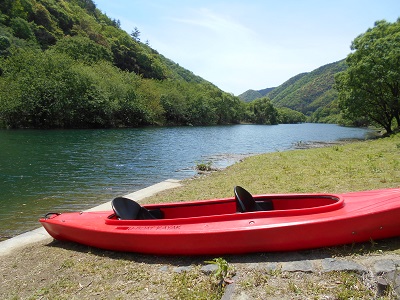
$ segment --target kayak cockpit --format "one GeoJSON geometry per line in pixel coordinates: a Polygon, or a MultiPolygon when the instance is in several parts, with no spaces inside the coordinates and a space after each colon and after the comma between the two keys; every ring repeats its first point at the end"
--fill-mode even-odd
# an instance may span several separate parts
{"type": "Polygon", "coordinates": [[[247,214],[251,213],[252,217],[272,217],[315,214],[336,210],[344,207],[344,200],[339,196],[324,194],[311,194],[259,195],[253,196],[243,188],[239,187],[235,187],[235,197],[222,199],[208,200],[162,204],[155,204],[142,206],[130,199],[119,197],[112,201],[112,206],[115,213],[106,220],[106,224],[114,221],[140,220],[181,219],[218,216],[220,217],[224,215],[236,218],[245,218],[247,214]]]}

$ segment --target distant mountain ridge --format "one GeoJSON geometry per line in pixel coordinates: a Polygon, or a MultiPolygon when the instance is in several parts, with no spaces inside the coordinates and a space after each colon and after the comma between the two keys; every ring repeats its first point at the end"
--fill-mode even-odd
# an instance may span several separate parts
{"type": "Polygon", "coordinates": [[[267,95],[276,88],[274,87],[270,87],[272,88],[267,88],[260,90],[253,90],[251,89],[245,92],[238,96],[239,98],[245,102],[250,102],[258,98],[261,98],[267,95]]]}
{"type": "Polygon", "coordinates": [[[301,73],[291,78],[278,87],[261,90],[257,91],[253,90],[248,90],[237,97],[246,102],[250,102],[260,97],[268,96],[276,107],[287,107],[303,113],[308,116],[313,116],[313,114],[329,107],[335,106],[335,101],[337,97],[337,92],[333,88],[335,74],[345,70],[346,66],[344,59],[320,67],[310,72],[301,73]]]}

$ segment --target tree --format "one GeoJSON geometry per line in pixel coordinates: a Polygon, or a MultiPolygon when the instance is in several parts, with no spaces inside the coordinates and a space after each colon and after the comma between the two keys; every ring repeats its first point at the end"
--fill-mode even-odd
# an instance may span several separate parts
{"type": "Polygon", "coordinates": [[[57,42],[51,49],[57,52],[66,54],[75,60],[80,60],[90,64],[97,62],[101,60],[112,61],[113,59],[112,54],[110,50],[103,46],[98,44],[86,37],[77,36],[71,37],[67,36],[57,42]]]}
{"type": "Polygon", "coordinates": [[[7,53],[8,49],[11,45],[10,39],[8,37],[4,36],[0,36],[0,53],[1,55],[5,55],[7,53]]]}
{"type": "Polygon", "coordinates": [[[25,20],[19,17],[11,19],[10,23],[10,27],[12,28],[14,36],[15,36],[22,39],[30,39],[34,37],[33,31],[30,27],[29,23],[25,20]]]}
{"type": "Polygon", "coordinates": [[[11,16],[16,17],[20,17],[25,19],[27,17],[27,13],[24,8],[20,0],[13,0],[11,6],[11,16]]]}
{"type": "Polygon", "coordinates": [[[139,42],[140,40],[140,32],[138,28],[136,27],[135,27],[131,34],[131,36],[134,40],[139,42]]]}
{"type": "Polygon", "coordinates": [[[160,98],[160,103],[165,111],[165,118],[167,122],[175,125],[178,124],[187,124],[187,104],[184,95],[175,90],[171,90],[168,94],[162,94],[160,98]]]}
{"type": "Polygon", "coordinates": [[[0,121],[5,126],[13,128],[88,128],[147,125],[151,123],[146,103],[137,96],[134,88],[136,80],[141,80],[135,74],[122,71],[103,60],[97,62],[90,65],[74,60],[65,54],[50,50],[43,52],[36,49],[17,49],[14,54],[2,62],[1,66],[3,73],[0,79],[0,121]]]}
{"type": "Polygon", "coordinates": [[[251,123],[270,125],[274,125],[278,124],[278,111],[273,105],[268,97],[263,97],[252,101],[252,102],[248,103],[247,113],[247,117],[248,121],[253,122],[251,123]]]}
{"type": "Polygon", "coordinates": [[[339,92],[339,104],[346,117],[354,121],[365,119],[370,123],[383,127],[389,135],[394,129],[395,119],[399,128],[400,124],[400,18],[394,23],[390,23],[384,20],[376,22],[374,27],[369,29],[363,34],[357,37],[352,43],[351,48],[354,52],[348,55],[346,62],[349,68],[335,76],[336,88],[339,92]]]}
{"type": "Polygon", "coordinates": [[[77,4],[81,7],[87,10],[87,12],[92,13],[94,13],[96,9],[96,7],[95,3],[91,0],[76,0],[77,4]]]}
{"type": "Polygon", "coordinates": [[[34,12],[33,19],[36,24],[44,26],[47,30],[51,30],[53,26],[52,27],[53,22],[52,21],[50,12],[46,9],[46,7],[39,3],[38,2],[34,8],[34,12]]]}
{"type": "Polygon", "coordinates": [[[293,110],[289,108],[283,107],[279,107],[281,108],[277,108],[279,119],[279,123],[288,124],[292,124],[305,122],[306,121],[306,117],[303,113],[293,110]]]}

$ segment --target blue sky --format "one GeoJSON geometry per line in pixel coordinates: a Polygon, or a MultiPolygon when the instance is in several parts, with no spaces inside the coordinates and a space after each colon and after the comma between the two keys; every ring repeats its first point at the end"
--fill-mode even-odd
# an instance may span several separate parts
{"type": "Polygon", "coordinates": [[[349,54],[352,40],[373,26],[375,21],[384,19],[394,23],[400,16],[400,0],[248,0],[244,1],[234,0],[105,0],[94,0],[98,8],[112,18],[120,20],[122,28],[130,34],[136,26],[141,33],[141,41],[149,41],[151,47],[183,67],[213,83],[223,90],[237,95],[249,89],[260,89],[277,86],[293,76],[303,72],[309,72],[323,65],[343,59],[349,54]]]}

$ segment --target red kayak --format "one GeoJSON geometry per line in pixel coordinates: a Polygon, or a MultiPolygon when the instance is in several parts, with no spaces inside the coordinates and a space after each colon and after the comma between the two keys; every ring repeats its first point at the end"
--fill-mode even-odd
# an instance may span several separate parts
{"type": "Polygon", "coordinates": [[[50,213],[40,220],[47,232],[55,239],[75,242],[94,247],[110,250],[155,254],[190,255],[213,254],[236,254],[254,252],[289,251],[339,245],[400,236],[400,188],[336,194],[301,194],[261,195],[253,196],[241,187],[235,187],[235,197],[220,199],[149,205],[142,206],[130,199],[119,197],[112,201],[113,210],[100,212],[50,213]]]}

